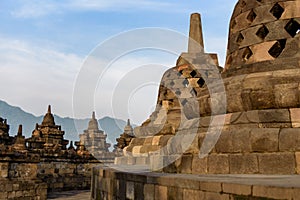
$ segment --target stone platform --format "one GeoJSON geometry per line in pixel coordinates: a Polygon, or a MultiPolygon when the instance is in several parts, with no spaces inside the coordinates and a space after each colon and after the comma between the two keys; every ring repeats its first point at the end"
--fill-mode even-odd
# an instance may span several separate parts
{"type": "Polygon", "coordinates": [[[64,200],[77,200],[79,199],[86,200],[90,198],[90,191],[88,190],[73,190],[73,191],[55,192],[48,194],[47,199],[64,200]]]}
{"type": "Polygon", "coordinates": [[[231,175],[227,174],[221,175],[193,175],[185,174],[151,173],[145,167],[133,166],[115,166],[115,169],[104,167],[97,167],[93,169],[92,188],[92,199],[100,199],[104,200],[109,199],[134,199],[157,200],[174,199],[179,200],[183,199],[194,200],[227,200],[231,199],[238,200],[242,199],[245,200],[249,199],[253,200],[284,199],[288,199],[293,200],[300,199],[300,175],[231,175]],[[124,170],[119,172],[118,168],[124,170]]]}

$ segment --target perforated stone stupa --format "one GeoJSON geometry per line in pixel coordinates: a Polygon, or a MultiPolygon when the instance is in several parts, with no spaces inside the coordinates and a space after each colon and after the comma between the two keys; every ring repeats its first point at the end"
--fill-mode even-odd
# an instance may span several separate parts
{"type": "Polygon", "coordinates": [[[134,130],[136,138],[123,150],[129,163],[140,163],[139,159],[147,157],[151,167],[157,170],[156,163],[163,163],[163,171],[168,172],[202,174],[300,174],[300,38],[300,1],[276,1],[240,0],[236,6],[231,19],[226,63],[224,69],[218,67],[217,56],[213,54],[208,54],[203,51],[203,44],[200,14],[192,14],[190,32],[189,51],[181,55],[177,62],[177,66],[167,71],[163,76],[160,87],[156,109],[147,121],[134,130]],[[207,139],[215,135],[214,129],[221,129],[220,136],[208,155],[199,158],[199,153],[202,147],[207,145],[207,139]],[[184,140],[192,132],[196,133],[187,149],[184,140]],[[168,163],[168,159],[175,157],[179,158],[174,162],[168,163]],[[222,76],[222,82],[217,80],[218,74],[222,76]],[[217,119],[215,124],[211,124],[211,119],[217,119]],[[176,135],[182,135],[181,140],[176,139],[176,135]],[[217,109],[213,110],[212,105],[217,105],[217,109]]]}

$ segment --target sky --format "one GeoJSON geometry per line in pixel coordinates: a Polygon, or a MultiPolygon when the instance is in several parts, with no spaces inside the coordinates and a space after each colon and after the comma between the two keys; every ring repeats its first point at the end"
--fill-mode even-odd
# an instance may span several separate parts
{"type": "MultiPolygon", "coordinates": [[[[224,63],[227,43],[229,22],[236,0],[192,0],[188,1],[170,0],[161,1],[155,0],[29,0],[1,0],[0,5],[0,88],[1,92],[0,99],[12,105],[20,107],[26,111],[38,115],[44,114],[47,109],[47,104],[51,104],[54,113],[63,117],[70,117],[85,118],[90,117],[90,113],[95,110],[98,118],[109,116],[124,119],[131,118],[134,124],[141,124],[154,110],[157,97],[159,82],[164,72],[169,68],[174,66],[178,55],[172,51],[166,51],[156,47],[152,49],[137,46],[124,54],[116,54],[117,50],[122,49],[124,41],[131,41],[130,47],[137,40],[141,38],[158,46],[168,42],[172,45],[173,39],[176,44],[176,34],[187,36],[188,32],[190,13],[201,12],[205,47],[206,52],[218,53],[221,67],[224,63]],[[90,86],[79,82],[85,67],[92,63],[95,71],[101,68],[106,71],[94,73],[95,79],[85,79],[84,82],[93,82],[91,89],[92,94],[76,93],[77,89],[81,87],[84,92],[89,90],[82,86],[90,86]],[[86,108],[78,109],[74,103],[89,104],[86,108]],[[155,37],[155,32],[159,29],[163,37],[155,37]],[[125,87],[130,81],[136,84],[125,87]],[[175,36],[169,38],[169,34],[175,36]]],[[[179,46],[178,51],[186,51],[185,46],[179,46]]]]}

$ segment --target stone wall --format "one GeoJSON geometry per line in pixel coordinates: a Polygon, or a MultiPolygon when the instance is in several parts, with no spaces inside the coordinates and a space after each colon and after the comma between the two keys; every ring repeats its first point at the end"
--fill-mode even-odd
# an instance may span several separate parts
{"type": "Polygon", "coordinates": [[[198,176],[183,174],[171,174],[147,172],[137,173],[133,171],[129,172],[122,172],[107,168],[99,167],[93,169],[92,188],[92,200],[107,200],[111,199],[128,200],[138,200],[142,199],[149,200],[161,200],[172,199],[181,200],[185,199],[190,200],[247,200],[295,199],[299,199],[300,190],[299,185],[299,178],[293,176],[289,176],[243,175],[231,175],[224,176],[220,175],[202,176],[198,176]]]}
{"type": "Polygon", "coordinates": [[[24,181],[16,180],[5,180],[0,179],[0,186],[1,184],[0,191],[0,199],[3,200],[46,200],[47,198],[47,185],[37,180],[22,180],[24,181]]]}
{"type": "Polygon", "coordinates": [[[7,158],[0,161],[0,199],[19,200],[46,200],[47,196],[47,184],[43,183],[41,180],[37,179],[37,163],[31,162],[33,163],[23,161],[22,163],[9,161],[8,162],[9,158],[7,158]]]}
{"type": "Polygon", "coordinates": [[[91,169],[100,163],[96,163],[98,162],[93,163],[89,163],[71,162],[67,160],[57,160],[55,161],[51,161],[47,162],[47,161],[40,162],[37,166],[37,170],[38,172],[37,177],[41,179],[43,182],[47,183],[49,193],[51,191],[75,190],[80,190],[89,189],[91,185],[91,169]]]}
{"type": "Polygon", "coordinates": [[[90,189],[91,183],[91,169],[100,163],[98,161],[80,162],[80,161],[64,159],[43,159],[36,162],[22,159],[16,159],[12,160],[8,157],[0,158],[0,199],[9,199],[42,200],[47,198],[47,192],[69,190],[83,190],[90,189]]]}

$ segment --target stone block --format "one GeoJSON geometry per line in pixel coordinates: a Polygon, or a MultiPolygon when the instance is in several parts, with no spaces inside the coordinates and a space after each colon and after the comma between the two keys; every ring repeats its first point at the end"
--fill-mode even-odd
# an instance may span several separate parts
{"type": "Polygon", "coordinates": [[[197,130],[193,130],[196,132],[187,132],[180,136],[182,139],[181,147],[183,152],[187,154],[194,154],[199,152],[199,140],[197,132],[197,130]]]}
{"type": "Polygon", "coordinates": [[[135,157],[137,157],[141,155],[141,150],[142,146],[134,146],[132,150],[132,155],[135,157]]]}
{"type": "Polygon", "coordinates": [[[229,159],[230,167],[230,173],[233,174],[253,174],[258,173],[258,162],[257,155],[253,154],[233,154],[229,156],[230,160],[229,159]]]}
{"type": "Polygon", "coordinates": [[[183,155],[181,159],[180,168],[180,172],[186,174],[191,174],[192,172],[192,159],[193,159],[192,155],[183,155]]]}
{"type": "Polygon", "coordinates": [[[149,157],[136,157],[136,165],[148,165],[149,163],[149,157]]]}
{"type": "Polygon", "coordinates": [[[174,187],[168,187],[168,193],[167,191],[168,198],[166,199],[173,200],[183,200],[183,190],[182,188],[174,187]]]}
{"type": "Polygon", "coordinates": [[[143,191],[144,187],[144,184],[142,183],[135,182],[134,185],[134,199],[144,199],[144,195],[143,191]]]}
{"type": "Polygon", "coordinates": [[[169,184],[171,186],[187,189],[199,190],[200,186],[200,184],[199,180],[194,179],[190,178],[183,178],[180,176],[175,176],[171,178],[170,177],[169,184]]]}
{"type": "Polygon", "coordinates": [[[218,153],[227,153],[232,152],[232,145],[233,147],[232,142],[233,142],[232,139],[232,135],[230,131],[223,131],[220,136],[215,146],[215,151],[218,153]]]}
{"type": "Polygon", "coordinates": [[[186,200],[204,200],[203,197],[204,197],[204,193],[202,191],[196,190],[184,189],[183,192],[183,199],[186,200]]]}
{"type": "Polygon", "coordinates": [[[243,195],[247,196],[252,194],[252,186],[250,185],[235,184],[231,183],[223,183],[223,192],[228,194],[232,194],[243,195]]]}
{"type": "Polygon", "coordinates": [[[258,113],[260,123],[269,123],[290,122],[290,114],[288,109],[272,109],[268,110],[259,110],[258,113]]]}
{"type": "Polygon", "coordinates": [[[297,172],[295,171],[296,167],[295,164],[296,162],[294,153],[262,153],[258,155],[259,169],[259,173],[262,174],[283,174],[285,175],[290,174],[294,174],[297,172]]]}
{"type": "Polygon", "coordinates": [[[292,126],[294,128],[299,128],[300,126],[300,108],[291,108],[290,111],[292,126]]]}
{"type": "Polygon", "coordinates": [[[202,182],[201,180],[200,185],[200,190],[203,191],[213,192],[218,193],[222,192],[222,186],[220,182],[202,182]]]}
{"type": "Polygon", "coordinates": [[[299,174],[300,174],[300,152],[296,152],[295,154],[296,164],[296,173],[299,174]]]}
{"type": "Polygon", "coordinates": [[[118,165],[123,165],[127,164],[127,157],[116,157],[114,161],[115,164],[118,165]]]}
{"type": "Polygon", "coordinates": [[[194,154],[193,156],[192,163],[192,174],[207,174],[208,172],[208,168],[207,161],[208,161],[207,157],[203,158],[199,158],[199,155],[198,154],[194,154]]]}
{"type": "Polygon", "coordinates": [[[159,200],[168,199],[168,188],[165,186],[163,186],[155,185],[155,200],[159,200]]]}
{"type": "Polygon", "coordinates": [[[182,142],[180,137],[172,137],[168,142],[167,147],[168,155],[177,154],[181,154],[183,153],[181,144],[182,142]]]}
{"type": "Polygon", "coordinates": [[[7,200],[8,198],[7,199],[8,193],[6,192],[0,192],[0,199],[3,200],[7,200]]]}
{"type": "Polygon", "coordinates": [[[299,95],[298,92],[298,83],[290,83],[286,84],[276,84],[274,87],[275,102],[278,107],[296,107],[298,104],[299,95]]]}
{"type": "Polygon", "coordinates": [[[7,178],[8,177],[8,173],[9,163],[0,163],[0,178],[7,178]]]}
{"type": "Polygon", "coordinates": [[[273,199],[292,199],[292,197],[293,193],[292,188],[280,188],[268,186],[258,186],[254,185],[253,188],[253,196],[259,197],[263,197],[273,199]]]}
{"type": "Polygon", "coordinates": [[[285,128],[281,129],[279,137],[279,150],[282,151],[299,151],[300,149],[300,128],[285,128]]]}
{"type": "Polygon", "coordinates": [[[229,156],[225,154],[215,155],[217,154],[212,154],[208,156],[208,173],[211,174],[228,174],[229,172],[229,156]]]}
{"type": "Polygon", "coordinates": [[[155,185],[153,184],[145,184],[144,187],[144,191],[143,189],[144,193],[144,200],[154,200],[155,196],[155,185]]]}
{"type": "Polygon", "coordinates": [[[136,163],[136,158],[134,157],[127,157],[127,164],[130,165],[135,165],[136,163]]]}
{"type": "MultiPolygon", "coordinates": [[[[134,194],[135,194],[134,186],[134,182],[126,182],[126,199],[134,200],[135,198],[134,194]]],[[[105,191],[107,191],[106,189],[105,191]]]]}
{"type": "Polygon", "coordinates": [[[249,141],[250,141],[250,129],[248,128],[235,128],[237,129],[233,130],[230,132],[232,141],[231,145],[232,145],[230,150],[234,153],[238,153],[251,152],[251,145],[249,141]]]}
{"type": "Polygon", "coordinates": [[[151,155],[150,158],[150,170],[153,171],[161,171],[163,169],[164,165],[163,166],[164,161],[164,157],[160,155],[151,155]]]}
{"type": "Polygon", "coordinates": [[[273,107],[275,99],[272,90],[258,90],[256,91],[252,91],[250,94],[251,103],[252,109],[258,109],[256,110],[262,109],[266,109],[268,108],[273,107]]]}
{"type": "Polygon", "coordinates": [[[229,200],[229,196],[228,194],[224,194],[211,192],[205,192],[204,195],[204,199],[207,200],[229,200]]]}
{"type": "Polygon", "coordinates": [[[278,151],[278,144],[279,130],[281,129],[275,128],[255,128],[257,129],[252,129],[250,135],[251,133],[251,138],[250,140],[251,144],[251,148],[253,152],[271,152],[278,151]]]}

